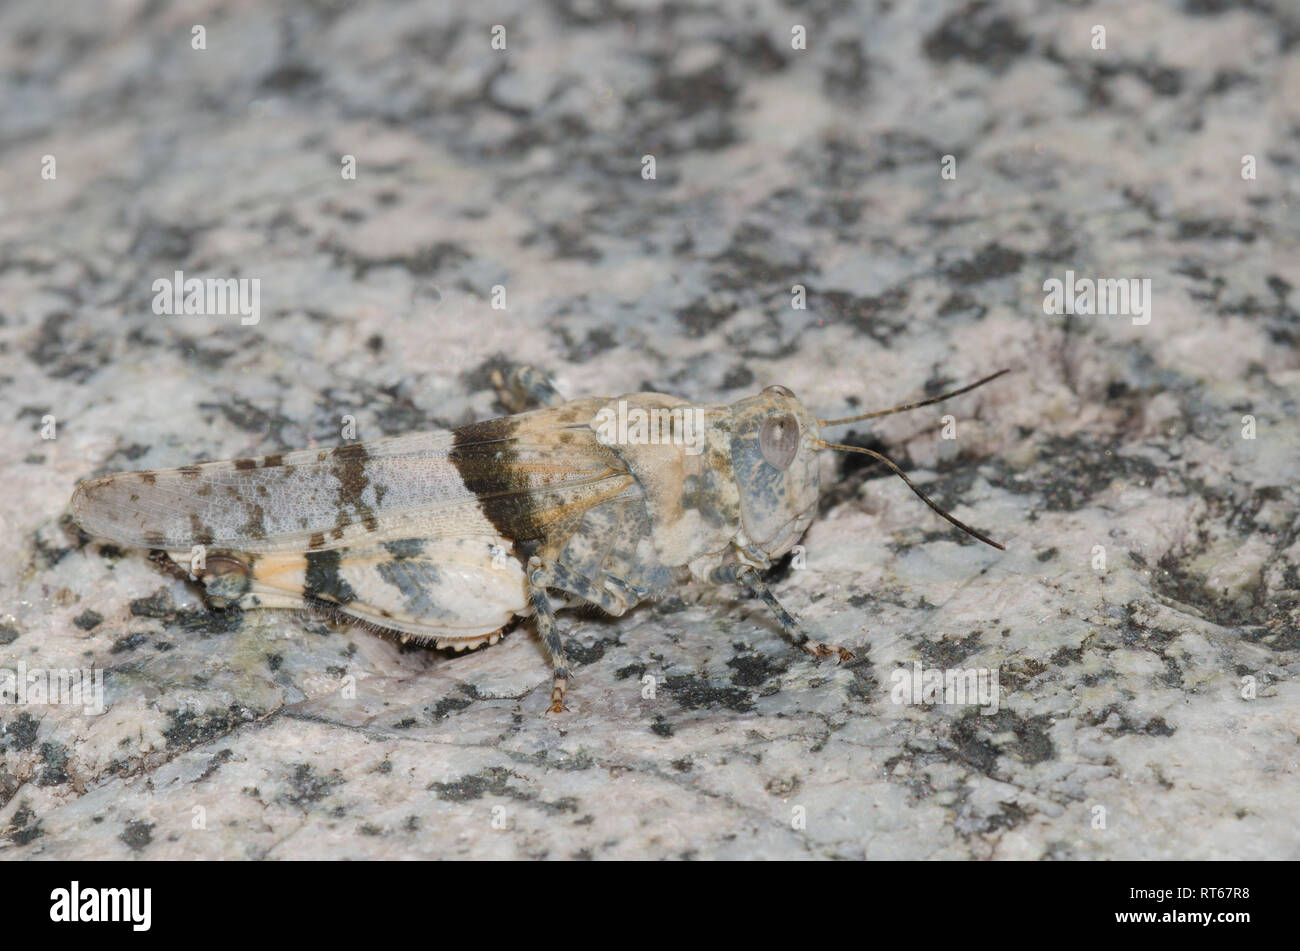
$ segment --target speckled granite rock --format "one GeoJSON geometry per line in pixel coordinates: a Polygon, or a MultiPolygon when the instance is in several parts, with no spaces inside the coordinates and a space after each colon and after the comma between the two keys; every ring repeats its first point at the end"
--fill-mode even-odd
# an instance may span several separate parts
{"type": "Polygon", "coordinates": [[[1300,857],[1296,804],[1300,690],[1299,358],[1300,17],[1284,2],[1085,4],[749,3],[730,7],[521,0],[456,13],[439,4],[111,4],[78,22],[31,1],[0,7],[0,393],[8,422],[0,431],[0,659],[3,667],[103,667],[107,710],[97,717],[66,706],[0,706],[0,853],[3,857],[907,857],[984,858],[1300,857]],[[549,678],[541,647],[525,628],[480,654],[455,658],[290,614],[209,615],[195,590],[134,553],[86,543],[66,517],[71,488],[88,474],[337,443],[340,416],[353,414],[361,439],[494,415],[487,370],[508,358],[546,365],[572,396],[654,388],[702,399],[734,399],[777,381],[826,414],[887,406],[1006,365],[1020,372],[951,404],[854,427],[858,444],[888,448],[941,502],[1009,544],[1004,555],[950,532],[879,468],[828,458],[822,516],[806,537],[806,566],[777,569],[775,590],[812,630],[859,651],[840,668],[795,653],[755,602],[694,590],[615,620],[566,615],[578,669],[569,716],[544,716],[549,678]],[[261,321],[154,315],[152,282],[175,272],[261,280],[261,321]],[[1152,281],[1151,319],[1045,315],[1043,283],[1066,274],[1152,281]],[[894,673],[926,666],[998,671],[999,710],[892,703],[894,673]],[[793,284],[807,287],[807,309],[791,308],[793,284]],[[207,50],[191,48],[193,25],[205,25],[207,50]],[[793,26],[806,27],[807,50],[791,49],[793,26]],[[492,286],[507,288],[507,309],[491,308],[492,286]]]}

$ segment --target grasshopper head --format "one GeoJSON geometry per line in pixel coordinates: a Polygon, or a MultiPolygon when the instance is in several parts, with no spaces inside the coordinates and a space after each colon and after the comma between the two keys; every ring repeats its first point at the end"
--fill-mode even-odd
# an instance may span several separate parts
{"type": "Polygon", "coordinates": [[[819,493],[818,451],[829,449],[868,455],[891,469],[932,511],[969,535],[1001,551],[1006,548],[938,507],[893,461],[874,450],[824,441],[820,435],[820,428],[856,422],[930,405],[974,389],[1009,372],[1004,369],[957,390],[895,408],[826,421],[812,416],[787,387],[769,386],[756,396],[732,404],[732,462],[740,494],[742,525],[752,545],[770,560],[781,556],[792,547],[812,520],[819,493]]]}
{"type": "Polygon", "coordinates": [[[811,521],[819,495],[819,462],[817,453],[822,446],[816,419],[788,389],[782,386],[769,386],[757,395],[732,404],[731,460],[740,494],[742,524],[747,538],[770,559],[778,558],[793,546],[811,521]]]}

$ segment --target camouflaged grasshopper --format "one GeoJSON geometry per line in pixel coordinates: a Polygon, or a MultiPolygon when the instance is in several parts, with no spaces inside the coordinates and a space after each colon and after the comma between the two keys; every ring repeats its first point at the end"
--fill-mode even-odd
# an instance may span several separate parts
{"type": "Polygon", "coordinates": [[[941,510],[891,461],[873,450],[825,442],[819,428],[863,420],[939,402],[994,379],[1005,370],[951,393],[888,410],[834,420],[817,420],[786,387],[774,386],[733,404],[697,404],[655,392],[565,401],[541,373],[526,367],[494,380],[510,410],[538,400],[545,408],[463,426],[449,432],[427,432],[313,450],[94,477],[78,485],[70,505],[76,521],[92,536],[159,551],[204,585],[211,605],[276,608],[326,607],[405,637],[459,650],[495,643],[517,616],[533,615],[554,668],[550,712],[563,711],[570,670],[555,620],[556,605],[588,601],[615,616],[686,581],[745,585],[763,600],[793,643],[818,656],[852,657],[846,649],[811,640],[766,586],[760,574],[793,547],[812,520],[819,497],[819,450],[861,452],[883,462],[941,517],[989,545],[1001,546],[941,510]],[[192,561],[195,545],[205,554],[200,568],[192,561]]]}

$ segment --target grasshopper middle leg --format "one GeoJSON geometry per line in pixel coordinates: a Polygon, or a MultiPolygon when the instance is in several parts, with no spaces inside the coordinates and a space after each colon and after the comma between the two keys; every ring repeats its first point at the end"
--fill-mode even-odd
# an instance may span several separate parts
{"type": "Polygon", "coordinates": [[[526,568],[526,580],[528,596],[532,605],[538,629],[551,661],[553,672],[553,684],[548,712],[557,713],[568,711],[564,701],[570,677],[569,663],[566,657],[556,621],[554,609],[547,593],[546,572],[539,557],[533,555],[526,568]]]}

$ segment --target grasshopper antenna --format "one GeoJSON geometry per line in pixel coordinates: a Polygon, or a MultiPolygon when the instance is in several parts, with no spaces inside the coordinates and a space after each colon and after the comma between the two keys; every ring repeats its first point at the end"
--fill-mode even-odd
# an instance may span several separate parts
{"type": "Polygon", "coordinates": [[[869,449],[824,441],[819,439],[817,443],[819,449],[827,449],[864,454],[881,461],[903,480],[912,491],[931,509],[940,516],[964,532],[984,543],[1001,551],[1007,550],[1004,546],[964,523],[944,510],[921,490],[894,462],[882,454],[869,449]]]}
{"type": "Polygon", "coordinates": [[[831,426],[871,419],[906,411],[940,402],[965,393],[1009,373],[1011,369],[1003,369],[962,388],[924,400],[903,405],[888,410],[876,411],[839,419],[829,420],[817,420],[820,427],[831,426]]]}
{"type": "MultiPolygon", "coordinates": [[[[884,463],[934,512],[967,534],[1001,551],[1006,551],[1005,547],[962,522],[941,508],[918,487],[910,479],[894,462],[878,452],[869,449],[818,440],[819,448],[864,454],[884,463]]],[[[1003,369],[964,387],[928,399],[899,406],[888,410],[876,411],[834,420],[817,420],[820,428],[876,418],[934,404],[970,391],[1008,373],[1010,369],[1003,369]]]]}

